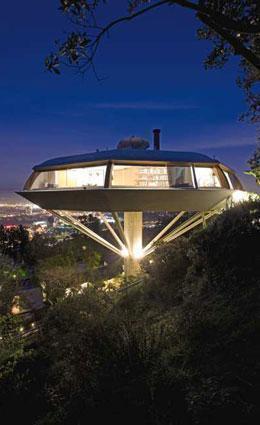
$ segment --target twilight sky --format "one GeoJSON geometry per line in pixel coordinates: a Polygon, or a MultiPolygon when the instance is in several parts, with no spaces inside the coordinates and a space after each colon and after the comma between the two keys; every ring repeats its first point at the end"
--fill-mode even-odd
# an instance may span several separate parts
{"type": "MultiPolygon", "coordinates": [[[[53,49],[53,43],[68,27],[66,19],[57,11],[58,2],[54,0],[26,1],[15,0],[1,4],[0,27],[0,47],[1,51],[0,74],[0,190],[17,190],[21,188],[33,165],[51,157],[82,153],[98,149],[114,148],[121,138],[131,135],[139,135],[151,140],[152,128],[157,127],[162,128],[162,148],[172,150],[190,150],[208,154],[231,166],[241,174],[247,167],[246,162],[255,147],[255,127],[249,124],[238,122],[238,115],[246,109],[243,93],[236,85],[236,59],[222,70],[205,71],[201,62],[209,50],[209,43],[196,40],[195,31],[198,24],[192,13],[179,7],[165,7],[141,17],[129,24],[121,25],[110,33],[110,38],[103,43],[98,53],[96,64],[99,75],[106,78],[99,83],[91,73],[83,79],[68,69],[60,76],[54,76],[45,72],[43,64],[45,56],[53,49]]],[[[107,19],[116,15],[119,6],[122,12],[127,0],[110,0],[111,7],[107,7],[107,19]]],[[[251,190],[255,189],[254,179],[244,175],[243,180],[251,190]]]]}

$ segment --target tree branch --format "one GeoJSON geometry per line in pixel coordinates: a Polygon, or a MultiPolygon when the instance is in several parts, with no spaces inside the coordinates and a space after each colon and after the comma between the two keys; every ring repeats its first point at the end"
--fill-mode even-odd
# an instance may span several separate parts
{"type": "Polygon", "coordinates": [[[105,34],[109,32],[110,29],[117,25],[121,23],[130,21],[141,15],[146,13],[151,10],[159,7],[165,4],[169,5],[170,1],[168,0],[162,0],[158,2],[153,4],[130,15],[121,17],[112,21],[99,32],[92,45],[93,50],[92,53],[89,58],[90,62],[92,62],[96,53],[97,49],[102,38],[105,34]]]}
{"type": "Polygon", "coordinates": [[[253,25],[249,23],[239,22],[235,21],[219,12],[188,0],[161,0],[126,16],[122,16],[112,21],[101,29],[93,39],[93,41],[88,45],[91,50],[90,54],[86,57],[86,64],[92,64],[99,45],[104,35],[108,33],[110,29],[121,23],[134,20],[135,18],[164,5],[170,6],[176,4],[182,7],[195,11],[198,19],[212,29],[232,46],[236,54],[240,54],[244,58],[259,71],[260,66],[259,59],[253,52],[242,44],[241,40],[232,35],[231,31],[236,31],[237,33],[252,34],[257,34],[260,30],[260,25],[253,25]]]}
{"type": "Polygon", "coordinates": [[[260,59],[249,49],[242,44],[239,40],[240,39],[235,38],[232,34],[221,27],[215,22],[207,17],[199,15],[199,19],[208,26],[212,29],[230,44],[233,48],[235,52],[235,54],[239,54],[247,60],[247,62],[251,64],[255,68],[259,71],[260,71],[260,59]]]}
{"type": "Polygon", "coordinates": [[[169,0],[162,0],[138,11],[130,15],[121,17],[113,21],[112,21],[105,27],[103,29],[98,35],[99,39],[100,38],[113,27],[120,23],[128,21],[130,21],[143,14],[151,10],[159,7],[165,4],[169,4],[168,5],[172,2],[169,0]]]}
{"type": "Polygon", "coordinates": [[[119,18],[113,21],[102,30],[98,35],[95,41],[99,42],[103,35],[113,27],[119,23],[131,20],[153,9],[166,4],[170,5],[177,4],[183,7],[191,9],[197,12],[197,17],[204,23],[209,26],[222,37],[227,40],[234,49],[236,53],[242,56],[252,65],[258,70],[260,69],[260,60],[252,51],[247,48],[236,38],[225,29],[233,30],[246,33],[256,33],[260,32],[260,25],[245,24],[237,22],[229,18],[222,14],[187,0],[163,0],[140,10],[132,15],[119,18]]]}
{"type": "Polygon", "coordinates": [[[217,21],[222,26],[230,30],[237,31],[241,33],[252,34],[256,34],[260,33],[260,24],[256,25],[251,24],[248,22],[246,23],[234,21],[234,20],[219,12],[200,5],[192,2],[188,0],[169,0],[169,4],[177,4],[185,8],[191,9],[202,15],[205,15],[217,21]]]}

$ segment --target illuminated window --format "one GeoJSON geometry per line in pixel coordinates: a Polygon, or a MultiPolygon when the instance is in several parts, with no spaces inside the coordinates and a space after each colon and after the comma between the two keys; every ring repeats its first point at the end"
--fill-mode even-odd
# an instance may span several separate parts
{"type": "Polygon", "coordinates": [[[190,187],[194,187],[194,185],[192,175],[191,167],[186,166],[180,167],[176,167],[172,166],[168,168],[169,182],[169,186],[172,187],[181,188],[190,187]]]}
{"type": "Polygon", "coordinates": [[[220,181],[216,171],[214,168],[204,167],[195,167],[195,173],[198,186],[198,187],[202,188],[213,187],[221,187],[220,181]]]}
{"type": "Polygon", "coordinates": [[[160,166],[150,166],[128,165],[116,165],[113,167],[112,178],[112,186],[125,187],[155,188],[167,188],[171,187],[175,188],[188,187],[193,187],[192,175],[190,167],[160,166]]]}
{"type": "MultiPolygon", "coordinates": [[[[106,166],[99,166],[95,167],[91,167],[71,169],[66,170],[66,187],[103,187],[105,180],[106,166]]],[[[59,174],[56,177],[57,181],[59,178],[59,174]]],[[[60,171],[56,171],[57,175],[60,171]]],[[[59,188],[61,186],[58,184],[59,188]]]]}
{"type": "Polygon", "coordinates": [[[105,178],[106,170],[106,166],[98,166],[94,167],[77,168],[73,169],[59,170],[45,172],[41,172],[32,185],[32,189],[42,189],[65,188],[78,188],[82,187],[86,188],[91,187],[104,187],[105,178]]]}
{"type": "Polygon", "coordinates": [[[53,171],[48,171],[44,172],[41,172],[36,178],[31,187],[31,189],[43,189],[54,188],[55,186],[55,172],[53,171]]]}

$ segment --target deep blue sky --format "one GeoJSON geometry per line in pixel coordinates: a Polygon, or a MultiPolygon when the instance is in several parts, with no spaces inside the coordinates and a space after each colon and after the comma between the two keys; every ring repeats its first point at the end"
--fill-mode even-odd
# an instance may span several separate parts
{"type": "MultiPolygon", "coordinates": [[[[84,79],[67,70],[60,76],[54,76],[45,72],[43,64],[45,56],[52,50],[54,40],[60,37],[68,26],[66,20],[57,10],[58,2],[54,0],[26,1],[15,0],[1,4],[0,29],[0,189],[16,190],[21,188],[33,165],[51,157],[82,153],[98,149],[113,148],[121,138],[131,135],[140,135],[151,140],[151,132],[154,127],[162,128],[162,149],[192,150],[208,154],[215,157],[231,166],[241,173],[247,168],[246,162],[255,147],[255,127],[238,121],[238,115],[246,109],[243,94],[236,84],[237,69],[235,60],[222,70],[205,71],[202,64],[209,47],[208,42],[198,41],[195,34],[197,23],[192,13],[179,7],[165,7],[139,18],[134,23],[121,25],[111,32],[109,40],[105,41],[99,51],[96,64],[99,75],[108,77],[100,84],[91,73],[84,79]]],[[[107,18],[117,15],[117,8],[128,3],[123,0],[111,0],[107,12],[107,18]]],[[[253,189],[254,181],[249,177],[243,177],[253,189]]]]}

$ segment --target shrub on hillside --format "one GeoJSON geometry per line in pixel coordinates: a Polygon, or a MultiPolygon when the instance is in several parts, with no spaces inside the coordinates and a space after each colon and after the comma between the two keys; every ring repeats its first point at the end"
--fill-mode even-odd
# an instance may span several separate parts
{"type": "Polygon", "coordinates": [[[260,208],[258,202],[242,205],[225,212],[209,224],[207,228],[166,246],[158,247],[152,257],[153,262],[145,263],[144,285],[132,289],[122,294],[107,294],[97,288],[88,288],[82,295],[70,296],[50,308],[44,320],[41,343],[35,350],[35,358],[26,362],[21,386],[21,363],[9,379],[8,386],[13,406],[22,394],[26,407],[30,398],[34,401],[32,409],[35,413],[28,418],[28,411],[19,410],[19,418],[27,418],[27,422],[36,425],[84,425],[87,420],[101,423],[105,413],[106,421],[117,424],[128,421],[153,425],[217,425],[221,423],[234,423],[238,425],[257,425],[260,418],[258,407],[260,356],[258,339],[259,331],[259,244],[260,208]],[[39,375],[37,391],[34,377],[39,375]],[[12,385],[17,391],[11,392],[12,385]],[[36,396],[35,391],[42,396],[36,396]]]}
{"type": "Polygon", "coordinates": [[[187,401],[195,423],[204,424],[217,424],[228,419],[237,424],[249,424],[258,423],[260,417],[258,408],[257,395],[259,391],[260,352],[258,341],[260,322],[259,296],[260,274],[260,252],[259,248],[260,224],[260,202],[251,202],[226,211],[209,224],[206,229],[197,232],[184,242],[187,248],[183,264],[179,259],[180,248],[176,243],[160,247],[154,255],[153,262],[147,264],[149,275],[146,291],[151,299],[151,295],[173,311],[168,320],[173,321],[172,348],[163,353],[168,365],[184,369],[188,378],[185,383],[187,401]],[[181,276],[180,280],[172,263],[177,258],[179,264],[188,266],[184,272],[180,266],[181,276]],[[169,305],[178,284],[179,304],[171,307],[169,305]],[[179,350],[178,354],[180,360],[176,362],[176,346],[179,350]],[[170,293],[167,301],[167,289],[170,293]],[[167,256],[167,261],[162,260],[167,256]]]}

